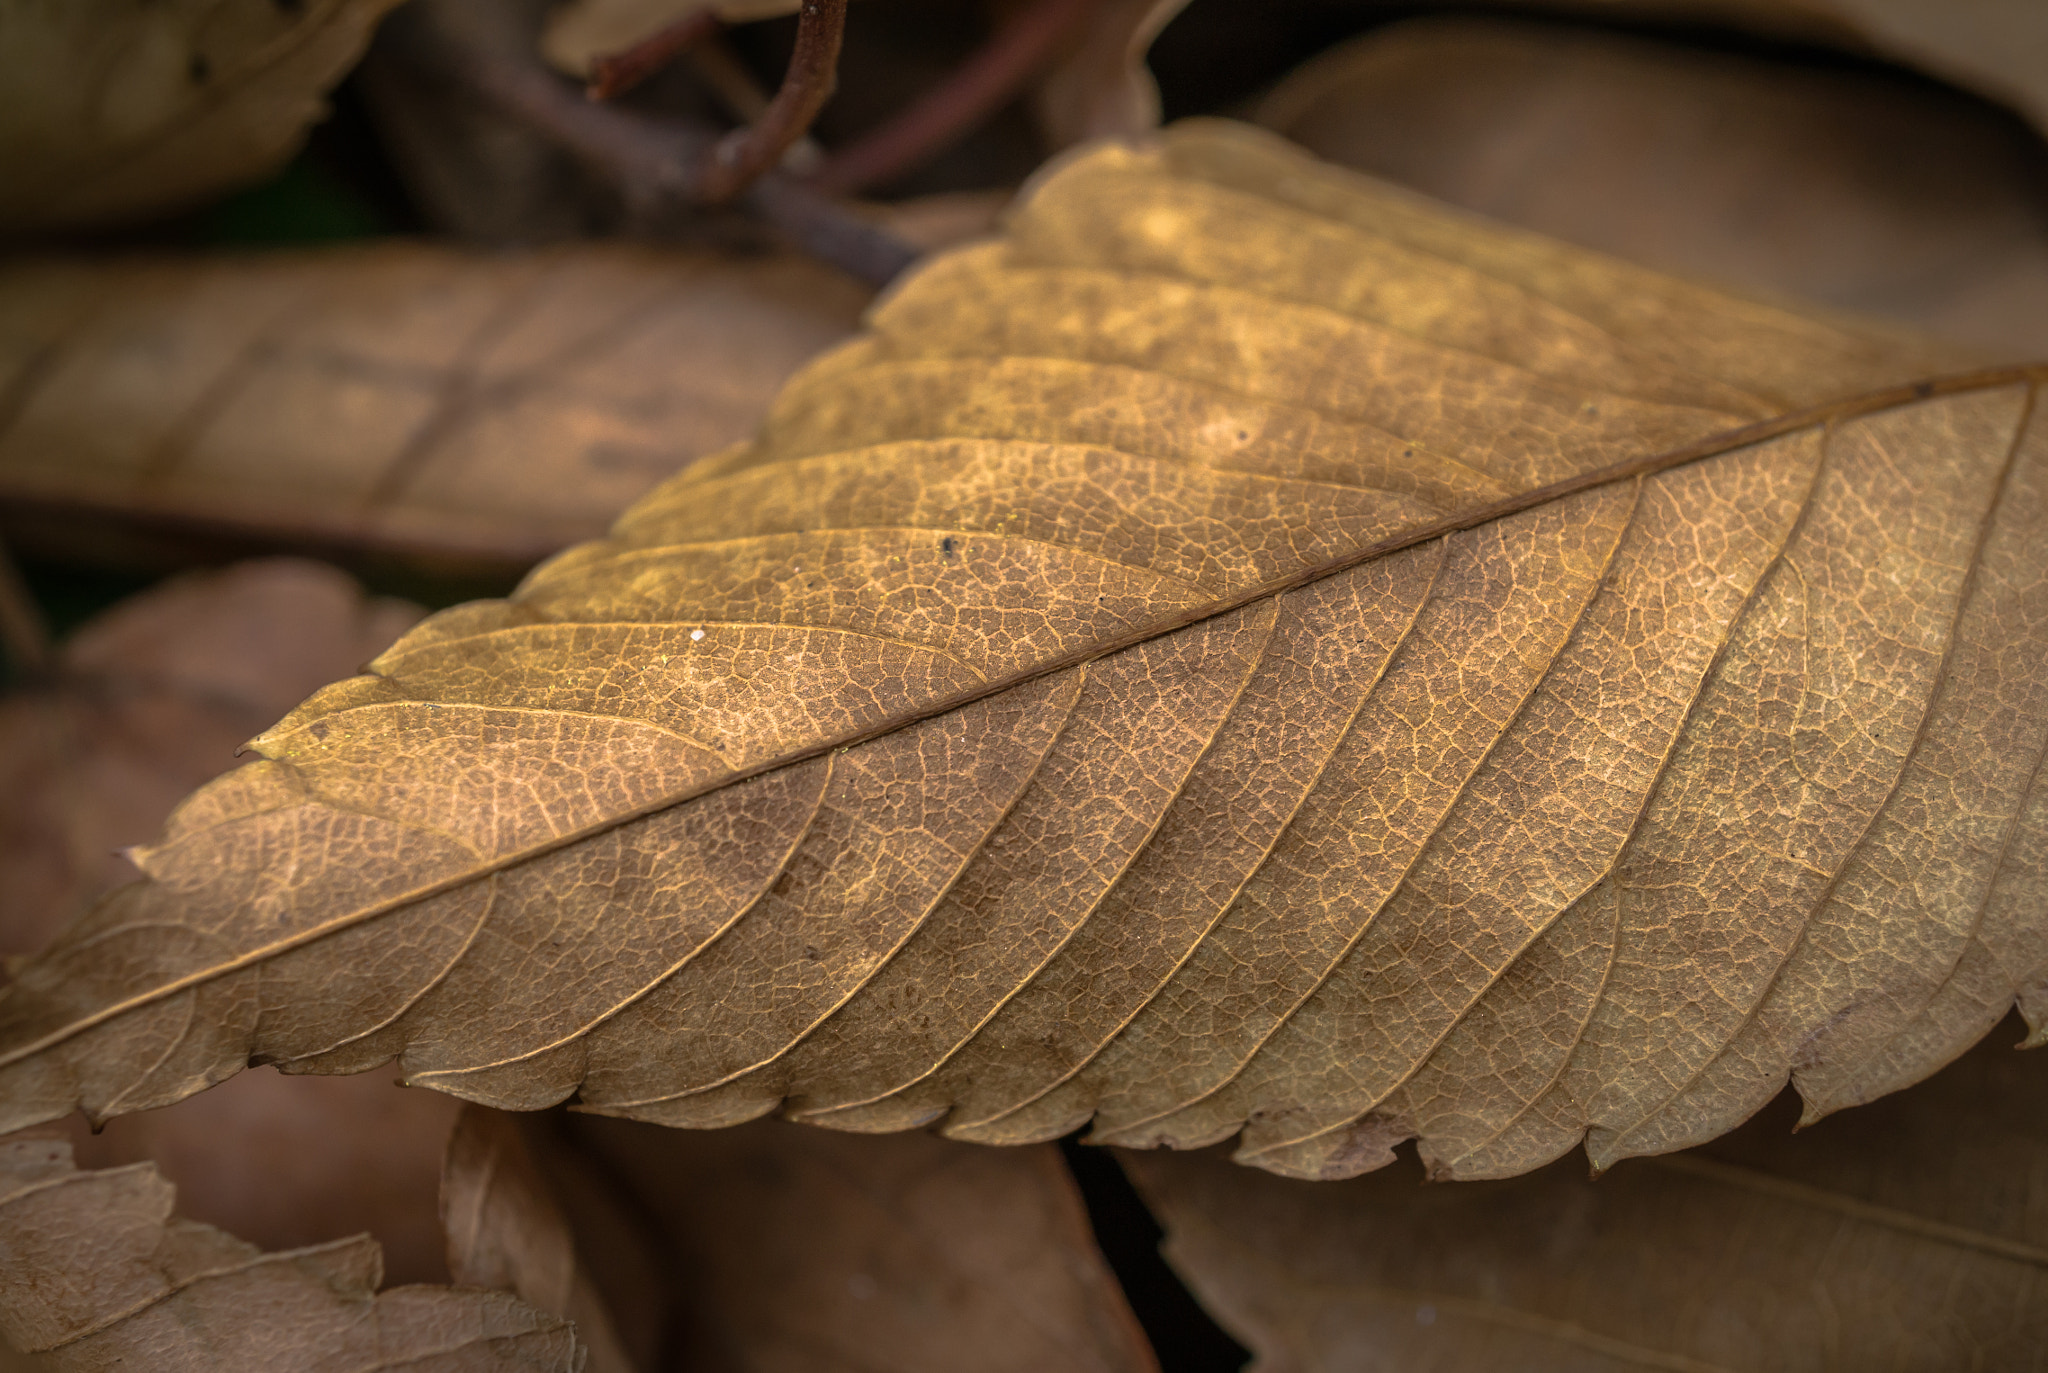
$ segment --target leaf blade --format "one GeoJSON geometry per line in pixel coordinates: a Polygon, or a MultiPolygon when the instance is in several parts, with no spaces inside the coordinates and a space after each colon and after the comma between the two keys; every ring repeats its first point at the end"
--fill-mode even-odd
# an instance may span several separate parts
{"type": "MultiPolygon", "coordinates": [[[[1925,355],[1663,282],[1618,314],[1599,317],[1590,283],[1634,277],[1530,240],[1442,221],[1223,129],[1198,126],[1150,153],[1099,152],[1054,175],[1025,211],[1122,266],[1045,267],[995,244],[945,258],[882,303],[870,335],[796,381],[757,446],[673,479],[594,544],[539,569],[513,602],[450,611],[258,740],[270,760],[190,804],[146,863],[156,883],[118,898],[1,1004],[25,1114],[77,1099],[67,1075],[102,1076],[78,1027],[120,1027],[141,1075],[84,1091],[91,1110],[175,1096],[236,1065],[235,1039],[303,1067],[345,1072],[402,1054],[409,1075],[496,1105],[531,1109],[579,1091],[585,1108],[709,1126],[776,1110],[868,1131],[924,1124],[1022,1142],[1096,1118],[1098,1136],[1197,1145],[1244,1129],[1246,1158],[1308,1176],[1355,1172],[1419,1129],[1466,1167],[1526,1169],[1593,1129],[1595,1152],[1636,1148],[1625,1112],[1733,1035],[1739,950],[1784,937],[1791,902],[1682,912],[1686,1020],[1669,1035],[1627,1030],[1671,997],[1633,972],[1661,935],[1595,905],[1612,871],[1735,862],[1757,824],[1780,849],[1875,814],[1907,720],[1939,679],[1940,605],[1959,606],[1975,529],[2038,374],[2018,368],[1908,384],[1760,420],[1607,390],[1619,356],[1667,390],[1702,375],[1728,395],[1756,377],[1740,338],[1778,349],[1775,394],[1917,365],[1925,355]],[[1165,272],[1144,213],[1088,218],[1118,177],[1182,215],[1209,183],[1178,159],[1364,229],[1338,243],[1419,242],[1450,269],[1437,286],[1347,297],[1349,313],[1165,272]],[[286,933],[186,973],[109,1009],[61,973],[130,947],[152,902],[218,911],[259,910],[286,933]],[[1532,359],[1594,359],[1584,382],[1481,356],[1491,337],[1431,322],[1470,303],[1482,265],[1522,293],[1532,359]],[[1251,426],[1320,437],[1324,470],[1376,470],[1405,485],[1353,506],[1264,464],[1251,426]],[[1779,773],[1829,796],[1745,806],[1731,780],[1783,753],[1779,773]],[[1161,837],[1200,850],[1204,834],[1235,837],[1202,860],[1203,890],[1162,881],[1161,837]],[[1501,1067],[1460,1083],[1488,1017],[1521,1003],[1501,1067]],[[229,853],[319,854],[340,843],[359,862],[277,873],[229,853]],[[1158,383],[1076,410],[1077,384],[1141,375],[1158,383]],[[874,376],[907,377],[941,409],[875,402],[874,376]],[[1803,607],[1794,580],[1829,570],[1845,590],[1803,607]],[[1578,1017],[1561,1065],[1536,1026],[1578,1017]],[[1283,739],[1330,761],[1289,774],[1283,739]],[[1787,615],[1820,627],[1812,653],[1786,634],[1787,615]],[[1425,1077],[1450,1103],[1423,1127],[1425,1077]],[[1029,440],[1004,436],[1011,401],[1029,440]]],[[[1722,1129],[1744,1110],[1742,1092],[1716,1086],[1698,1128],[1722,1129]]],[[[1759,1081],[1794,1067],[1790,1030],[1765,1047],[1759,1081]]],[[[1802,1036],[1846,991],[1790,1017],[1802,1036]]],[[[2040,727],[2022,702],[1999,728],[2040,727]]],[[[2015,538],[2042,518],[2013,506],[2015,538]]]]}

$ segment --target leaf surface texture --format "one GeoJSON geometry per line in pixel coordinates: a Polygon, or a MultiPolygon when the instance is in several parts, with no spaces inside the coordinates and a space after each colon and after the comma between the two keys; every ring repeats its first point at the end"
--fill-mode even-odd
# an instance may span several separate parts
{"type": "Polygon", "coordinates": [[[1943,355],[1724,296],[1442,211],[1227,124],[1189,124],[1142,150],[1099,148],[1043,177],[1001,240],[939,257],[877,306],[869,329],[792,380],[753,446],[689,469],[502,601],[445,611],[255,741],[265,761],[197,794],[139,861],[147,874],[70,931],[0,1000],[0,1084],[15,1120],[136,1109],[187,1094],[257,1058],[305,1071],[354,1072],[399,1056],[409,1080],[508,1109],[559,1102],[682,1126],[726,1125],[775,1110],[854,1131],[929,1125],[984,1142],[1048,1140],[1092,1119],[1096,1140],[1196,1147],[1242,1132],[1242,1159],[1318,1178],[1374,1167],[1411,1134],[1449,1176],[1513,1174],[1586,1140],[1596,1162],[1711,1138],[1757,1109],[1792,1073],[1820,1111],[1925,1077],[2021,1001],[2038,1013],[2048,586],[2041,559],[2048,439],[2023,370],[1916,386],[1943,355]]]}
{"type": "Polygon", "coordinates": [[[1163,1251],[1208,1307],[1257,1353],[1257,1373],[1340,1367],[1368,1373],[1488,1367],[1543,1373],[1791,1373],[1818,1368],[2037,1370],[2048,1338],[2048,1312],[2037,1296],[2048,1245],[2042,1210],[2013,1200],[2032,1193],[2048,1106],[2038,1062],[2011,1049],[2015,1019],[1922,1087],[1792,1135],[1798,1103],[1780,1100],[1734,1134],[1682,1154],[1625,1163],[1595,1182],[1571,1159],[1524,1178],[1460,1187],[1426,1187],[1413,1157],[1372,1176],[1321,1186],[1263,1175],[1202,1154],[1119,1153],[1168,1233],[1163,1251]]]}
{"type": "Polygon", "coordinates": [[[210,1226],[171,1217],[172,1189],[149,1164],[86,1173],[73,1168],[68,1145],[27,1135],[0,1142],[0,1334],[17,1350],[40,1355],[59,1373],[145,1367],[170,1373],[235,1368],[289,1368],[310,1373],[360,1373],[399,1368],[427,1373],[577,1373],[585,1359],[568,1325],[507,1294],[418,1286],[378,1293],[382,1254],[368,1236],[270,1254],[210,1226]]]}

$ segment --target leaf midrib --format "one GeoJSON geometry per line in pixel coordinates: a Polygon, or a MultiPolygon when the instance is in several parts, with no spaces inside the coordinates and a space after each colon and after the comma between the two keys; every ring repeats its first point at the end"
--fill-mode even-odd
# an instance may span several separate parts
{"type": "MultiPolygon", "coordinates": [[[[710,781],[698,783],[325,922],[95,1010],[0,1055],[0,1070],[32,1057],[124,1015],[358,925],[506,871],[710,793],[825,754],[857,746],[1011,688],[1076,667],[1342,573],[1410,547],[1490,523],[1597,488],[1649,477],[1822,423],[1871,414],[1938,397],[2019,384],[2048,383],[2048,363],[1972,370],[1885,388],[1730,429],[1678,447],[1593,469],[1431,522],[1207,604],[1182,611],[952,695],[865,728],[803,746],[710,781]]],[[[12,991],[0,991],[0,1006],[12,991]]]]}

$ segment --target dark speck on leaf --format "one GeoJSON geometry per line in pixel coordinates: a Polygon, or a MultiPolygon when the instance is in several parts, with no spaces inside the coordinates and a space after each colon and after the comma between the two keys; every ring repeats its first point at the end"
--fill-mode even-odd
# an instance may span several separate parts
{"type": "Polygon", "coordinates": [[[943,554],[949,557],[955,556],[957,551],[959,541],[952,536],[944,536],[940,542],[940,548],[943,554]]]}

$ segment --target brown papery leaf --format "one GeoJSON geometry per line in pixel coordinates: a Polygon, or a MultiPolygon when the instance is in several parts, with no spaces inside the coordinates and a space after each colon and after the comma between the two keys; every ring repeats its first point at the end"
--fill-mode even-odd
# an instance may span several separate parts
{"type": "Polygon", "coordinates": [[[1613,0],[1602,9],[1636,18],[1694,24],[1712,20],[1766,34],[1860,46],[1885,58],[1911,65],[2015,107],[2048,133],[2048,10],[2030,0],[1948,0],[1933,6],[1918,0],[1613,0]]]}
{"type": "Polygon", "coordinates": [[[153,837],[182,796],[235,764],[241,744],[320,684],[360,668],[426,613],[419,607],[389,598],[367,598],[351,578],[334,568],[300,559],[270,559],[174,579],[96,615],[64,644],[49,680],[0,700],[0,885],[9,895],[0,915],[0,954],[19,955],[42,947],[64,921],[137,873],[119,852],[153,837]]]}
{"type": "Polygon", "coordinates": [[[75,1170],[66,1144],[45,1139],[0,1140],[0,1335],[19,1351],[41,1355],[56,1373],[146,1369],[154,1373],[213,1373],[221,1369],[289,1369],[296,1373],[350,1373],[369,1368],[403,1368],[424,1373],[575,1373],[584,1356],[569,1326],[507,1294],[428,1287],[397,1288],[378,1295],[382,1256],[368,1237],[270,1254],[212,1227],[171,1218],[172,1189],[148,1164],[93,1173],[75,1170]]]}
{"type": "Polygon", "coordinates": [[[1414,1133],[1459,1177],[1522,1172],[1587,1139],[1598,1162],[1712,1138],[1767,1102],[1794,1068],[1817,1111],[1923,1078],[2041,988],[2048,585],[2041,563],[2048,441],[2023,370],[1913,383],[1941,354],[1726,297],[1450,212],[1314,162],[1251,129],[1203,122],[1143,150],[1100,148],[1044,177],[1001,241],[942,256],[892,292],[871,329],[791,382],[755,446],[692,468],[502,601],[445,611],[257,740],[261,762],[188,800],[127,887],[25,971],[0,1002],[0,1098],[16,1123],[178,1098],[257,1059],[340,1073],[400,1058],[409,1080],[510,1109],[560,1102],[683,1126],[725,1125],[773,1111],[868,1132],[927,1125],[982,1142],[1044,1141],[1093,1119],[1098,1141],[1193,1146],[1243,1131],[1240,1158],[1303,1176],[1360,1172],[1414,1133]]]}
{"type": "Polygon", "coordinates": [[[1697,1150],[1622,1165],[1595,1183],[1569,1160],[1515,1181],[1456,1187],[1423,1187],[1413,1158],[1368,1178],[1319,1187],[1233,1168],[1214,1156],[1124,1153],[1121,1159],[1168,1230],[1164,1251],[1212,1311],[1257,1352],[1257,1373],[1332,1367],[1367,1373],[1478,1369],[1786,1373],[1815,1369],[2036,1369],[2048,1340],[2048,1310],[2037,1294],[2048,1251],[2048,1213],[2035,1203],[2048,1099],[2039,1064],[1996,1035],[1922,1087],[1793,1137],[1796,1103],[1781,1102],[1737,1133],[1697,1150]]]}
{"type": "Polygon", "coordinates": [[[1327,159],[1403,183],[1461,206],[1659,268],[1895,319],[2021,361],[2048,355],[2048,220],[2039,193],[2043,152],[2026,127],[1979,102],[1905,79],[1682,49],[1670,44],[1563,25],[1432,18],[1389,27],[1328,51],[1284,80],[1260,105],[1258,120],[1327,159]]]}
{"type": "Polygon", "coordinates": [[[1189,0],[1103,0],[1092,7],[1075,46],[1039,81],[1032,100],[1036,114],[1052,148],[1065,148],[1090,139],[1139,136],[1157,127],[1161,115],[1159,90],[1146,64],[1146,55],[1159,34],[1186,6],[1189,0]]]}
{"type": "Polygon", "coordinates": [[[996,1152],[918,1135],[868,1140],[765,1121],[724,1132],[672,1132],[618,1120],[571,1117],[570,1138],[632,1192],[635,1207],[660,1226],[668,1247],[679,1367],[764,1369],[871,1368],[903,1373],[1032,1373],[1049,1368],[1088,1373],[1156,1373],[1156,1361],[1093,1239],[1081,1200],[1054,1145],[996,1152]]]}
{"type": "MultiPolygon", "coordinates": [[[[351,579],[329,566],[277,558],[179,578],[123,601],[86,624],[65,643],[49,679],[0,702],[0,953],[33,951],[102,892],[136,876],[118,850],[153,837],[182,794],[235,764],[238,745],[307,691],[373,657],[423,614],[416,605],[366,596],[351,579]]],[[[92,1136],[75,1120],[74,1148],[89,1168],[152,1161],[178,1189],[181,1216],[221,1227],[268,1249],[292,1248],[369,1230],[383,1245],[386,1271],[397,1281],[446,1279],[434,1202],[440,1156],[455,1113],[438,1093],[397,1091],[383,1074],[351,1078],[287,1078],[266,1069],[168,1108],[122,1117],[92,1136]]]]}
{"type": "Polygon", "coordinates": [[[811,260],[609,246],[492,254],[391,243],[312,252],[116,261],[21,259],[0,270],[0,494],[14,541],[28,547],[54,519],[231,534],[245,539],[433,554],[444,563],[513,571],[603,528],[618,510],[686,462],[745,438],[774,390],[803,359],[853,330],[868,289],[811,260]]]}
{"type": "Polygon", "coordinates": [[[398,0],[172,0],[162,4],[129,0],[16,1],[0,10],[0,229],[41,231],[96,224],[174,209],[265,175],[285,162],[326,109],[323,96],[360,58],[378,20],[398,0]]]}
{"type": "Polygon", "coordinates": [[[620,1345],[601,1297],[582,1267],[571,1230],[542,1170],[523,1141],[515,1118],[474,1105],[465,1105],[449,1138],[440,1205],[451,1274],[462,1285],[511,1291],[539,1309],[569,1319],[590,1354],[585,1373],[632,1373],[634,1366],[620,1345]]]}

